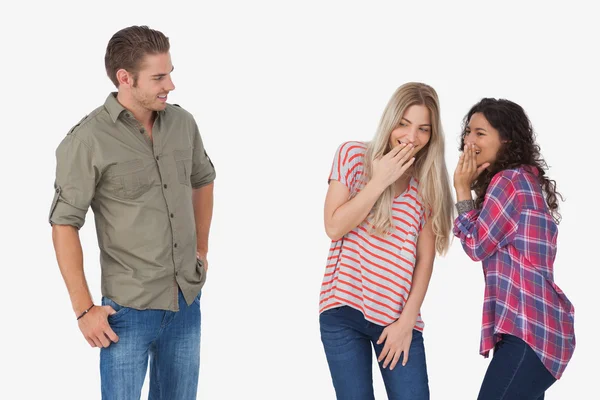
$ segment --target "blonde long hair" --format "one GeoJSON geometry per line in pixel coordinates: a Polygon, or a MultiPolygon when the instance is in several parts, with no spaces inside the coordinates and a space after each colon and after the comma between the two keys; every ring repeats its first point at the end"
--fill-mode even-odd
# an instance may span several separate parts
{"type": "MultiPolygon", "coordinates": [[[[425,84],[411,82],[403,85],[398,88],[389,101],[382,115],[377,131],[373,140],[367,144],[367,150],[365,156],[365,171],[367,182],[371,179],[373,161],[384,155],[391,150],[390,143],[390,136],[392,131],[397,128],[406,110],[413,105],[424,105],[429,111],[431,122],[431,134],[429,142],[416,156],[416,160],[407,173],[411,171],[413,175],[419,182],[418,192],[422,199],[427,214],[432,213],[427,219],[433,223],[433,231],[435,235],[435,247],[438,254],[443,255],[448,249],[450,242],[450,233],[453,216],[453,203],[445,160],[443,131],[441,126],[439,100],[437,94],[433,88],[425,84]]],[[[394,225],[392,217],[392,207],[394,195],[394,186],[390,185],[382,194],[371,211],[371,231],[381,235],[391,231],[394,225]]]]}

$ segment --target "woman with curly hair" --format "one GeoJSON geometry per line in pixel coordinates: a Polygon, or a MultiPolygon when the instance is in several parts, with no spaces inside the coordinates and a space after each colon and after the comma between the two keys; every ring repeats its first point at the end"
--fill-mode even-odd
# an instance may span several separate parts
{"type": "Polygon", "coordinates": [[[460,239],[463,249],[472,260],[482,261],[485,280],[485,286],[480,353],[486,357],[493,348],[494,354],[483,381],[478,399],[543,399],[545,391],[561,376],[575,349],[574,322],[574,307],[553,280],[553,265],[556,253],[557,227],[560,218],[556,183],[546,176],[547,165],[541,156],[530,121],[522,107],[508,100],[485,98],[471,108],[464,120],[460,149],[462,151],[454,176],[458,215],[454,223],[453,234],[460,239]],[[472,200],[471,189],[475,191],[476,199],[472,200]]]}

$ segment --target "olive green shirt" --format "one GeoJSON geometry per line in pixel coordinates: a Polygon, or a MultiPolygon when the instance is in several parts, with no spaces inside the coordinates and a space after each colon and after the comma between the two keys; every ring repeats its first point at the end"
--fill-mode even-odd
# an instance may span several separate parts
{"type": "Polygon", "coordinates": [[[100,252],[100,263],[102,271],[102,295],[108,297],[120,305],[137,309],[158,309],[178,311],[178,287],[182,291],[187,303],[191,304],[203,285],[206,277],[203,265],[196,257],[197,244],[192,190],[211,183],[215,178],[215,170],[204,149],[198,128],[192,115],[178,106],[168,105],[165,110],[158,112],[152,130],[152,140],[138,121],[116,99],[116,93],[111,93],[103,105],[92,112],[71,129],[56,150],[57,165],[54,197],[49,218],[51,224],[75,226],[78,230],[83,226],[88,207],[93,209],[100,252]]]}

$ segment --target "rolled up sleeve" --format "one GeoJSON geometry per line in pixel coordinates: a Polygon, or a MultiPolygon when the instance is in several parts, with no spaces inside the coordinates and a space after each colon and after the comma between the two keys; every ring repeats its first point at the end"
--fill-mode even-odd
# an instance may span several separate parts
{"type": "Polygon", "coordinates": [[[207,185],[213,182],[216,177],[216,172],[213,164],[205,150],[197,125],[194,123],[193,153],[191,180],[191,184],[193,188],[199,188],[207,185]]]}
{"type": "Polygon", "coordinates": [[[455,220],[453,231],[454,235],[460,239],[463,248],[468,256],[475,261],[480,261],[489,257],[500,248],[505,246],[513,240],[517,232],[520,214],[522,206],[518,191],[511,180],[505,177],[497,175],[493,178],[488,187],[481,210],[472,210],[459,215],[455,220]]]}
{"type": "Polygon", "coordinates": [[[98,174],[91,148],[76,137],[70,134],[65,137],[56,150],[56,177],[54,185],[54,196],[51,206],[49,217],[50,225],[70,225],[80,229],[84,224],[87,211],[94,196],[98,174]]]}

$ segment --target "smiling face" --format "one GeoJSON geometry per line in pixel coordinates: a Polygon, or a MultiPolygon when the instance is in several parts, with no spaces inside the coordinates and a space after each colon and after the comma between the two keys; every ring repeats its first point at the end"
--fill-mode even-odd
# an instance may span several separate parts
{"type": "Polygon", "coordinates": [[[131,95],[135,102],[141,107],[149,111],[160,111],[166,108],[167,97],[169,92],[175,89],[171,76],[173,69],[169,52],[159,54],[149,54],[145,56],[141,67],[135,78],[134,83],[131,88],[131,95]]]}
{"type": "Polygon", "coordinates": [[[464,138],[464,144],[473,144],[475,149],[477,166],[481,166],[485,163],[490,163],[491,166],[496,160],[498,152],[502,145],[502,141],[499,132],[490,124],[482,113],[474,113],[471,117],[465,131],[464,138]]]}
{"type": "Polygon", "coordinates": [[[430,140],[432,128],[429,109],[422,105],[413,105],[406,109],[399,124],[391,133],[389,141],[390,149],[403,143],[411,144],[414,146],[413,155],[417,153],[425,147],[430,140]]]}
{"type": "Polygon", "coordinates": [[[119,101],[139,118],[143,115],[151,115],[153,112],[165,110],[167,103],[167,99],[168,93],[175,89],[171,76],[173,70],[170,55],[167,51],[166,53],[148,54],[144,57],[137,71],[128,71],[124,69],[119,69],[116,74],[119,85],[119,101]]]}

